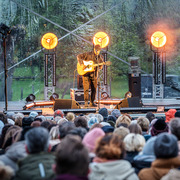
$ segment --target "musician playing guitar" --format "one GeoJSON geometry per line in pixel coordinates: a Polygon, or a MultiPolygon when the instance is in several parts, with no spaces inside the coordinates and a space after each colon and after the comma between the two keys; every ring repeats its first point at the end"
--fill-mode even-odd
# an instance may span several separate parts
{"type": "MultiPolygon", "coordinates": [[[[96,45],[94,48],[94,51],[84,53],[77,56],[78,64],[83,71],[85,73],[80,74],[80,73],[78,74],[82,75],[84,91],[84,95],[85,107],[88,107],[89,89],[89,84],[91,89],[90,103],[90,107],[95,107],[97,106],[94,102],[96,94],[97,84],[97,69],[98,69],[97,65],[98,63],[101,64],[103,63],[103,58],[100,54],[101,49],[100,45],[96,45]],[[90,65],[94,64],[97,66],[92,66],[90,65]],[[89,66],[88,64],[89,62],[89,66]]],[[[99,66],[99,69],[102,69],[103,65],[99,66]]]]}

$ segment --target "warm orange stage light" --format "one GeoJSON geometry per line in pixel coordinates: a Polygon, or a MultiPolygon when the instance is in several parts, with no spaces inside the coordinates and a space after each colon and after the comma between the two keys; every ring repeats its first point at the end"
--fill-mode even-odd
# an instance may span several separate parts
{"type": "Polygon", "coordinates": [[[41,39],[41,43],[44,48],[47,49],[53,49],[57,46],[58,42],[58,39],[56,35],[52,33],[46,33],[41,39]]]}
{"type": "Polygon", "coordinates": [[[93,40],[94,45],[99,45],[102,47],[100,48],[105,48],[109,43],[109,38],[107,34],[103,32],[99,32],[94,35],[93,40]]]}
{"type": "Polygon", "coordinates": [[[151,41],[152,45],[158,48],[163,47],[166,43],[167,39],[165,34],[164,33],[160,31],[157,31],[154,33],[153,34],[151,37],[151,41]]]}

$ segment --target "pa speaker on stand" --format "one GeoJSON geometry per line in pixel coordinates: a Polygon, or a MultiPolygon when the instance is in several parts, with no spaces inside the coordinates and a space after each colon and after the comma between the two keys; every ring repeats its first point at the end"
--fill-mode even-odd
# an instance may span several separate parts
{"type": "Polygon", "coordinates": [[[141,75],[140,73],[137,77],[133,77],[132,74],[129,74],[129,90],[132,94],[132,97],[137,97],[141,98],[141,75]]]}
{"type": "Polygon", "coordinates": [[[132,97],[137,97],[141,98],[141,75],[139,65],[139,57],[129,57],[130,65],[128,80],[129,78],[129,90],[132,94],[132,97]]]}

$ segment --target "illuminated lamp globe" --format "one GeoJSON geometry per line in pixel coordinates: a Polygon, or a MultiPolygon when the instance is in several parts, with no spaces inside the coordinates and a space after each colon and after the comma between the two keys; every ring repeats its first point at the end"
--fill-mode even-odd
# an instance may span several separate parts
{"type": "Polygon", "coordinates": [[[151,41],[152,45],[158,48],[163,47],[166,43],[167,39],[165,34],[164,33],[160,31],[156,31],[156,32],[152,34],[151,39],[151,41]]]}
{"type": "Polygon", "coordinates": [[[99,32],[95,34],[93,38],[93,44],[95,45],[99,45],[102,47],[100,48],[105,48],[109,43],[109,38],[107,34],[103,32],[99,32]]]}
{"type": "Polygon", "coordinates": [[[58,39],[56,35],[52,33],[46,33],[41,39],[41,43],[44,48],[50,50],[50,49],[54,49],[57,45],[58,43],[58,39]]]}

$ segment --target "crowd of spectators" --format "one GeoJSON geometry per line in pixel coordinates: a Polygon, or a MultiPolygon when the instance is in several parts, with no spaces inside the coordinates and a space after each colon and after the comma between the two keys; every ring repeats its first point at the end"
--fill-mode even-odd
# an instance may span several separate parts
{"type": "Polygon", "coordinates": [[[108,110],[105,108],[101,108],[98,113],[82,114],[75,114],[71,112],[65,114],[60,110],[56,110],[51,118],[40,115],[34,110],[27,116],[21,113],[7,112],[7,115],[0,111],[0,180],[139,180],[172,180],[180,179],[180,112],[172,108],[165,113],[165,117],[157,117],[150,111],[142,117],[133,118],[128,114],[122,114],[118,109],[108,110]]]}

